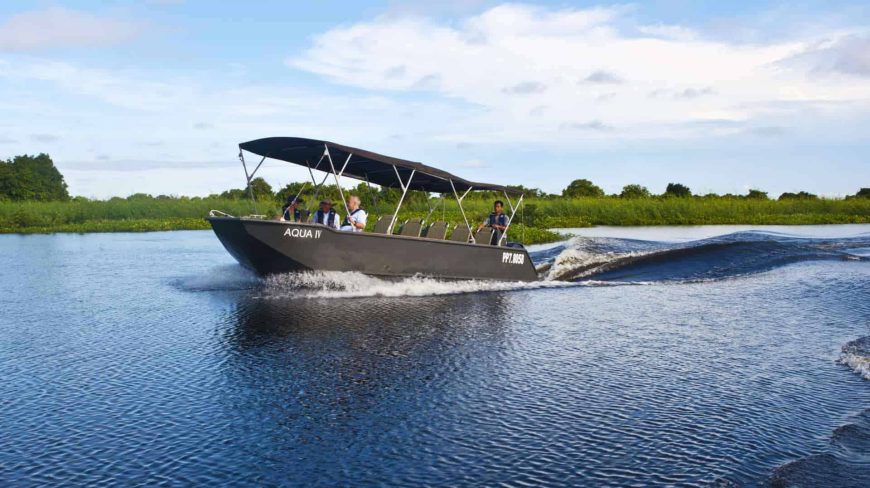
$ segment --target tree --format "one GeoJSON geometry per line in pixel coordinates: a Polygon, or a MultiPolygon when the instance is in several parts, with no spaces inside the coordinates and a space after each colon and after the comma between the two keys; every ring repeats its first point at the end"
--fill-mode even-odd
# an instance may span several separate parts
{"type": "Polygon", "coordinates": [[[870,188],[861,188],[854,196],[855,198],[859,198],[870,199],[870,188]]]}
{"type": "Polygon", "coordinates": [[[811,200],[818,199],[817,195],[809,193],[805,191],[801,191],[797,193],[785,192],[779,196],[778,200],[785,200],[796,199],[800,200],[802,199],[811,200]]]}
{"type": "Polygon", "coordinates": [[[13,170],[11,165],[4,161],[0,161],[0,201],[4,200],[8,200],[12,198],[13,189],[14,183],[13,170]]]}
{"type": "Polygon", "coordinates": [[[289,199],[299,195],[303,199],[308,196],[311,189],[311,186],[309,182],[291,182],[281,189],[276,194],[276,199],[283,203],[289,199]]]}
{"type": "MultiPolygon", "coordinates": [[[[257,201],[263,201],[274,200],[275,196],[270,185],[261,177],[257,177],[250,181],[250,186],[257,201]]],[[[250,193],[246,187],[241,189],[234,189],[228,190],[220,194],[220,198],[233,199],[239,199],[250,198],[250,193]]]]}
{"type": "Polygon", "coordinates": [[[692,196],[691,190],[687,186],[677,183],[669,183],[666,188],[664,196],[675,197],[683,198],[692,196]]]}
{"type": "Polygon", "coordinates": [[[562,192],[563,197],[573,198],[584,197],[604,197],[604,191],[599,187],[595,185],[588,179],[578,179],[571,182],[562,192]]]}
{"type": "Polygon", "coordinates": [[[522,185],[507,185],[507,188],[518,191],[524,194],[526,198],[544,198],[548,196],[544,191],[538,188],[529,188],[522,185]]]}
{"type": "Polygon", "coordinates": [[[745,197],[748,199],[769,200],[768,193],[755,189],[750,189],[745,197]]]}
{"type": "Polygon", "coordinates": [[[630,184],[624,186],[621,193],[619,195],[620,198],[632,199],[641,198],[649,198],[651,195],[648,189],[642,185],[636,184],[630,184]]]}
{"type": "Polygon", "coordinates": [[[5,162],[0,162],[0,199],[21,200],[38,200],[42,201],[69,200],[69,193],[63,175],[58,171],[48,154],[41,153],[37,156],[21,155],[5,162]]]}

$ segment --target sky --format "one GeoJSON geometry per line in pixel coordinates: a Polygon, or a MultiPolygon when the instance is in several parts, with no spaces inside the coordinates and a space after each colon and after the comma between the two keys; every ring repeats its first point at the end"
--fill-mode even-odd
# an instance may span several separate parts
{"type": "MultiPolygon", "coordinates": [[[[0,160],[21,154],[48,153],[65,176],[72,194],[95,198],[144,193],[201,196],[244,185],[244,173],[237,158],[239,142],[270,136],[295,136],[322,139],[432,165],[471,180],[523,185],[557,193],[573,179],[588,178],[612,194],[628,184],[640,184],[659,194],[670,181],[686,184],[696,193],[744,193],[753,187],[777,194],[803,190],[827,196],[845,196],[870,185],[870,11],[862,1],[732,2],[672,0],[645,3],[440,1],[215,2],[186,0],[116,1],[11,1],[0,2],[0,160]]],[[[258,173],[276,187],[309,178],[306,170],[270,159],[258,173]]]]}

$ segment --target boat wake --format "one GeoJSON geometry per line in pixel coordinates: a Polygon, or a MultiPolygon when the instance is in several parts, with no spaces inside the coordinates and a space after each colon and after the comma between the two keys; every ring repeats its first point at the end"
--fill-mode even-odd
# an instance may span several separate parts
{"type": "Polygon", "coordinates": [[[390,297],[415,297],[483,292],[524,290],[540,288],[556,288],[580,285],[576,283],[543,281],[535,282],[504,282],[471,280],[465,281],[447,281],[420,276],[394,280],[387,280],[351,272],[307,272],[275,275],[264,278],[261,290],[261,298],[327,298],[390,297]]]}
{"type": "Polygon", "coordinates": [[[852,238],[830,239],[799,238],[775,233],[751,231],[737,233],[685,243],[670,243],[624,239],[576,237],[555,248],[532,254],[541,279],[553,281],[580,281],[593,279],[597,281],[632,283],[685,282],[723,279],[767,271],[801,261],[826,260],[870,261],[866,251],[870,244],[870,237],[864,236],[852,238]]]}
{"type": "Polygon", "coordinates": [[[842,347],[841,355],[839,361],[843,364],[849,367],[858,374],[862,376],[866,379],[870,380],[870,336],[866,336],[847,343],[842,347]]]}
{"type": "Polygon", "coordinates": [[[842,239],[808,239],[761,232],[742,232],[686,243],[671,243],[626,239],[577,237],[551,249],[529,253],[541,278],[538,282],[450,281],[420,276],[391,280],[350,272],[314,272],[281,274],[260,278],[236,265],[222,266],[207,275],[182,278],[172,283],[177,287],[189,291],[217,291],[254,290],[260,298],[304,298],[407,297],[587,286],[644,285],[663,283],[698,282],[730,278],[762,272],[796,262],[811,260],[834,260],[869,261],[870,236],[842,239]]]}

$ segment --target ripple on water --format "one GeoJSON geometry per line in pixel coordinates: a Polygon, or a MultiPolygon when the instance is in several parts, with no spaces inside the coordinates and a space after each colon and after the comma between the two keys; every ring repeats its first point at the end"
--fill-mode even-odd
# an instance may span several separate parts
{"type": "MultiPolygon", "coordinates": [[[[192,233],[147,236],[61,236],[31,240],[0,240],[0,269],[18,270],[0,298],[6,313],[0,316],[0,481],[39,485],[57,484],[406,485],[756,485],[767,481],[772,469],[815,455],[830,455],[837,470],[866,462],[866,418],[854,415],[870,402],[866,381],[836,362],[841,345],[857,336],[870,318],[870,272],[865,261],[779,259],[789,246],[765,255],[788,265],[749,267],[753,272],[729,276],[728,262],[758,263],[766,256],[744,246],[656,262],[657,268],[622,266],[623,276],[586,276],[585,280],[645,282],[648,286],[589,286],[585,283],[503,284],[458,283],[416,278],[389,282],[352,274],[285,276],[262,281],[227,263],[226,253],[211,235],[192,233]]],[[[645,245],[599,242],[601,252],[642,252],[645,245]]]]}

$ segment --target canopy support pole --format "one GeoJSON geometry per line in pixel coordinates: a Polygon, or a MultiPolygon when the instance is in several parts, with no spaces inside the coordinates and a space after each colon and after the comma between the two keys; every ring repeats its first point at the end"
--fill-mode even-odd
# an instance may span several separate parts
{"type": "Polygon", "coordinates": [[[512,205],[508,196],[506,192],[503,192],[511,208],[512,212],[509,218],[505,229],[502,233],[501,237],[499,240],[498,245],[501,246],[503,242],[507,242],[507,234],[517,210],[522,203],[525,194],[521,194],[516,207],[512,205]]]}
{"type": "Polygon", "coordinates": [[[299,190],[294,198],[294,201],[298,201],[299,198],[304,189],[307,185],[307,181],[303,182],[299,190]]]}
{"type": "Polygon", "coordinates": [[[244,157],[243,152],[240,148],[239,158],[242,163],[246,178],[246,185],[250,196],[252,200],[252,205],[254,210],[254,214],[258,213],[256,205],[256,201],[254,195],[250,182],[251,182],[251,178],[247,170],[246,163],[244,157]]]}
{"type": "Polygon", "coordinates": [[[460,197],[457,192],[454,184],[451,178],[447,181],[449,181],[455,197],[456,197],[460,210],[466,225],[469,230],[469,235],[472,243],[476,243],[475,239],[472,232],[462,205],[462,201],[469,192],[471,191],[472,187],[469,187],[464,194],[460,197]]]}
{"type": "Polygon", "coordinates": [[[340,193],[341,198],[347,214],[348,214],[349,216],[350,212],[347,206],[347,202],[344,196],[342,188],[340,182],[340,178],[347,166],[352,156],[352,153],[349,153],[347,158],[340,172],[336,173],[334,165],[330,154],[328,148],[328,146],[324,145],[325,149],[325,154],[329,161],[332,172],[335,178],[336,184],[340,193]]]}
{"type": "Polygon", "coordinates": [[[433,206],[429,203],[429,199],[427,197],[427,205],[430,208],[429,212],[423,222],[427,222],[431,216],[441,203],[442,205],[443,203],[443,195],[442,198],[433,206]]]}
{"type": "MultiPolygon", "coordinates": [[[[316,180],[310,167],[309,166],[309,171],[311,175],[313,183],[316,185],[314,194],[312,198],[312,202],[308,205],[308,209],[309,213],[317,201],[317,198],[322,187],[328,177],[329,173],[325,173],[323,178],[319,184],[317,184],[316,180]]],[[[327,154],[324,152],[314,169],[318,169],[320,164],[327,154]]]]}
{"type": "Polygon", "coordinates": [[[256,173],[262,165],[266,158],[266,156],[263,156],[263,157],[259,163],[255,168],[250,174],[249,179],[253,179],[256,173]]]}
{"type": "Polygon", "coordinates": [[[391,234],[397,218],[400,209],[408,190],[413,177],[417,170],[412,170],[407,182],[407,183],[402,182],[402,180],[395,166],[392,166],[395,172],[398,179],[400,185],[403,191],[395,211],[392,217],[391,222],[389,229],[389,233],[391,234]]]}

